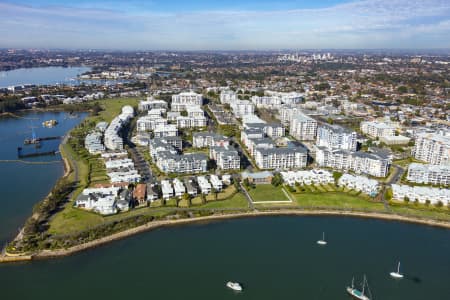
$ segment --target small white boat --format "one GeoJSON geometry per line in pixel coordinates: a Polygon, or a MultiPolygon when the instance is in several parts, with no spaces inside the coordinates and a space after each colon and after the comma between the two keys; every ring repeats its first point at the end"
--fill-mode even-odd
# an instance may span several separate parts
{"type": "Polygon", "coordinates": [[[362,290],[360,290],[354,287],[354,280],[352,277],[352,282],[351,287],[347,287],[346,289],[349,294],[354,298],[360,300],[370,300],[370,298],[365,294],[365,290],[366,284],[368,288],[367,280],[364,274],[364,279],[362,285],[362,290]]]}
{"type": "Polygon", "coordinates": [[[226,283],[226,286],[231,289],[237,291],[242,291],[243,289],[241,285],[239,283],[235,282],[230,282],[230,281],[226,283]]]}
{"type": "Polygon", "coordinates": [[[323,231],[323,235],[322,239],[317,241],[317,244],[322,245],[326,245],[327,243],[325,240],[325,235],[323,231]]]}
{"type": "Polygon", "coordinates": [[[390,276],[397,279],[400,279],[404,277],[404,275],[400,273],[400,261],[398,264],[397,272],[392,272],[391,271],[390,276]]]}

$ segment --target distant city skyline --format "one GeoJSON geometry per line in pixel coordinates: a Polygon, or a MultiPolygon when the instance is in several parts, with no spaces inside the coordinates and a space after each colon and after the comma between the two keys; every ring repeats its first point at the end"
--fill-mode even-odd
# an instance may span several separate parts
{"type": "Polygon", "coordinates": [[[326,0],[322,1],[306,0],[259,0],[241,1],[237,0],[219,1],[198,0],[194,1],[170,0],[164,1],[154,0],[150,1],[84,0],[75,1],[39,0],[0,1],[0,48],[50,48],[73,49],[148,50],[266,50],[289,49],[417,49],[450,48],[450,1],[446,0],[352,0],[326,0]]]}

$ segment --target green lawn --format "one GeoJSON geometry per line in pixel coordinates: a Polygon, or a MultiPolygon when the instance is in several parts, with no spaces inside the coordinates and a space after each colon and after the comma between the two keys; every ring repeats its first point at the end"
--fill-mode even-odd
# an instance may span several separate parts
{"type": "Polygon", "coordinates": [[[274,187],[273,185],[269,184],[261,184],[256,186],[254,189],[252,188],[249,189],[248,192],[254,202],[267,201],[289,201],[289,200],[283,192],[282,190],[282,186],[274,187]]]}
{"type": "Polygon", "coordinates": [[[119,115],[123,106],[128,105],[135,107],[137,106],[142,97],[130,97],[128,98],[117,98],[103,99],[97,101],[104,110],[100,112],[98,116],[92,116],[88,117],[89,121],[96,121],[94,122],[103,121],[109,122],[118,115],[119,115]]]}
{"type": "Polygon", "coordinates": [[[99,225],[104,222],[104,218],[98,214],[78,209],[72,207],[72,202],[67,204],[65,208],[60,212],[59,212],[52,218],[50,222],[50,226],[48,232],[51,234],[68,234],[78,232],[99,225]]]}
{"type": "Polygon", "coordinates": [[[445,221],[450,222],[450,209],[446,207],[437,208],[431,205],[428,206],[423,204],[417,204],[411,203],[407,204],[402,202],[392,201],[391,200],[390,205],[391,209],[395,212],[403,215],[407,215],[415,217],[436,219],[445,221]]]}
{"type": "Polygon", "coordinates": [[[382,203],[378,203],[370,202],[367,197],[358,196],[354,196],[347,193],[337,192],[329,192],[325,193],[291,193],[291,198],[296,200],[297,204],[301,206],[314,206],[327,207],[352,208],[361,209],[384,210],[384,207],[382,203]]]}

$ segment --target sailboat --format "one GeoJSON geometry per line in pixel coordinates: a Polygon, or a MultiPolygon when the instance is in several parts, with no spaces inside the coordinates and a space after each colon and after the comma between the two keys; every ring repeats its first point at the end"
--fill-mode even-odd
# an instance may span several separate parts
{"type": "Polygon", "coordinates": [[[353,298],[361,300],[370,300],[370,298],[369,297],[365,295],[365,290],[366,284],[368,288],[368,286],[367,279],[366,281],[366,277],[364,274],[364,278],[362,286],[362,291],[358,290],[359,289],[354,288],[354,278],[352,278],[352,282],[351,287],[347,287],[347,291],[353,298]]]}
{"type": "Polygon", "coordinates": [[[404,277],[404,275],[400,273],[400,262],[398,262],[398,265],[397,272],[392,272],[391,271],[390,276],[397,279],[400,279],[404,277]]]}
{"type": "Polygon", "coordinates": [[[322,239],[317,241],[317,244],[322,245],[326,245],[327,243],[325,240],[325,235],[323,231],[323,235],[322,239]]]}

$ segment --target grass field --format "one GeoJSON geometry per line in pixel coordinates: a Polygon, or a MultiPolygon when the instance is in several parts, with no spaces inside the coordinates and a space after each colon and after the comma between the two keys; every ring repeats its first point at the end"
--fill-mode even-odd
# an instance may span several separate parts
{"type": "Polygon", "coordinates": [[[393,212],[401,214],[413,216],[423,218],[429,218],[442,220],[450,222],[450,209],[446,207],[437,208],[431,205],[428,206],[423,204],[416,204],[412,203],[406,204],[402,202],[390,201],[390,206],[393,212]]]}
{"type": "Polygon", "coordinates": [[[98,116],[88,116],[89,121],[99,122],[100,121],[104,121],[109,122],[121,112],[122,107],[126,105],[130,105],[137,108],[139,101],[143,97],[131,97],[129,98],[117,98],[103,99],[97,101],[103,109],[98,116]]]}
{"type": "Polygon", "coordinates": [[[247,191],[254,202],[273,201],[289,201],[289,200],[286,196],[282,190],[282,186],[274,187],[273,185],[269,184],[263,184],[259,185],[256,185],[255,189],[251,188],[247,191]]]}

